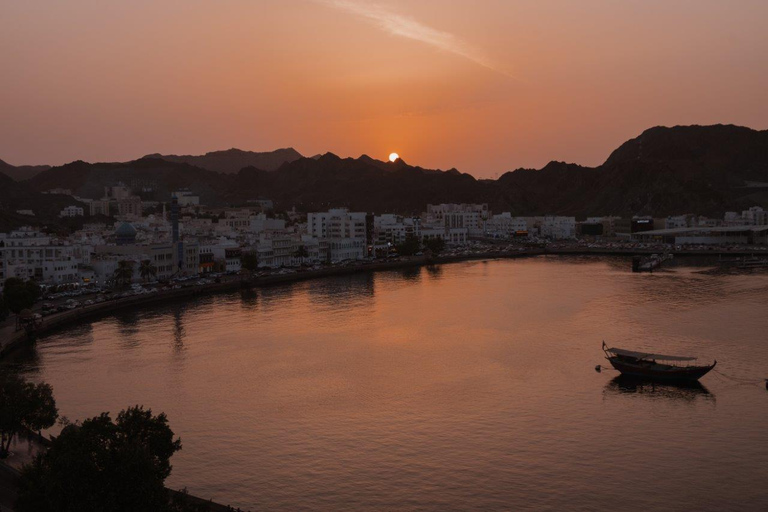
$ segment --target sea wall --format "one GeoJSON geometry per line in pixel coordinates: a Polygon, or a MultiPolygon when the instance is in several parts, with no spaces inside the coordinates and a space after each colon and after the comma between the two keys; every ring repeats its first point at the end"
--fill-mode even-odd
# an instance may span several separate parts
{"type": "MultiPolygon", "coordinates": [[[[199,285],[112,300],[46,316],[35,332],[35,336],[41,336],[57,329],[83,321],[87,321],[125,309],[147,307],[160,303],[178,300],[186,300],[205,295],[230,292],[243,289],[276,285],[326,277],[366,272],[393,270],[435,264],[441,264],[482,259],[517,258],[544,255],[586,255],[625,256],[655,253],[659,250],[624,248],[549,247],[551,248],[531,248],[515,251],[494,251],[428,258],[424,257],[408,257],[393,261],[378,262],[283,274],[276,274],[259,277],[240,276],[223,280],[222,282],[199,285]]],[[[26,343],[29,339],[24,331],[7,327],[0,331],[0,359],[26,343]]],[[[741,251],[725,251],[718,248],[714,250],[676,251],[675,256],[717,256],[721,254],[733,256],[749,255],[754,253],[741,251]]]]}

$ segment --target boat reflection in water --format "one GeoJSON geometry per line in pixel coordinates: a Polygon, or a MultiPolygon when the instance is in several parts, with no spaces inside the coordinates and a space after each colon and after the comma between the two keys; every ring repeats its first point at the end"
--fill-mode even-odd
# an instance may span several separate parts
{"type": "Polygon", "coordinates": [[[641,395],[645,398],[651,399],[693,401],[697,399],[714,402],[716,396],[705,386],[698,381],[678,382],[663,382],[626,375],[618,375],[605,386],[604,395],[641,395]]]}

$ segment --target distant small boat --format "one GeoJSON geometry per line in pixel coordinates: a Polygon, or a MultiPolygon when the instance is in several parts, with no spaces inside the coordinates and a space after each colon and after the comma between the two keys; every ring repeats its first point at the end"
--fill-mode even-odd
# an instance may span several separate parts
{"type": "Polygon", "coordinates": [[[697,357],[667,355],[634,351],[617,348],[610,348],[603,342],[602,348],[610,364],[623,375],[666,381],[696,381],[705,375],[717,365],[716,359],[711,365],[683,365],[678,363],[687,363],[697,360],[697,357]]]}

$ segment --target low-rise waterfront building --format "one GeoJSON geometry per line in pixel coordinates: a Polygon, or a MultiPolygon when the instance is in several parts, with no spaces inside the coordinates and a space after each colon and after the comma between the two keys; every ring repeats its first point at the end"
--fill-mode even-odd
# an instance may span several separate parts
{"type": "Polygon", "coordinates": [[[84,216],[84,208],[78,206],[72,205],[66,207],[60,212],[59,217],[64,218],[84,216]]]}

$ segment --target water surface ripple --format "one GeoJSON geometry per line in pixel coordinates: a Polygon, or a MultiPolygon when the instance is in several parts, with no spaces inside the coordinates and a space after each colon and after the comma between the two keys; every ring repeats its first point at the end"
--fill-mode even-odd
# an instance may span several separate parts
{"type": "Polygon", "coordinates": [[[717,358],[723,372],[739,376],[768,377],[768,276],[705,276],[688,267],[650,275],[632,274],[626,259],[542,258],[466,263],[421,269],[331,278],[118,314],[40,339],[36,353],[16,362],[29,377],[52,383],[61,412],[73,420],[139,403],[166,413],[184,448],[174,457],[170,484],[207,498],[254,510],[532,509],[537,510],[768,510],[768,393],[758,385],[741,385],[710,373],[699,386],[686,388],[629,383],[593,369],[601,360],[600,343],[717,358]]]}

